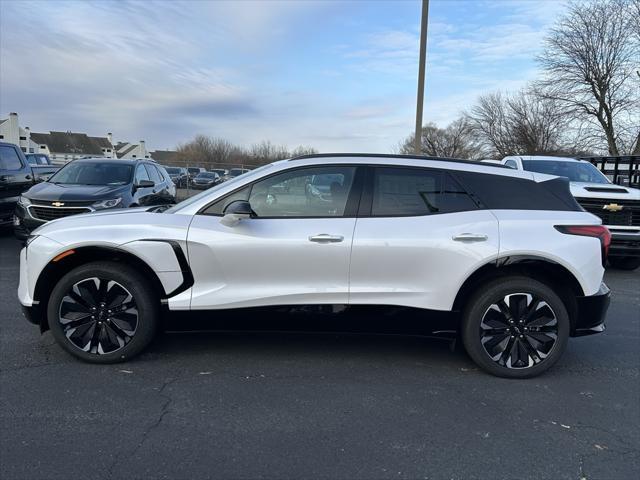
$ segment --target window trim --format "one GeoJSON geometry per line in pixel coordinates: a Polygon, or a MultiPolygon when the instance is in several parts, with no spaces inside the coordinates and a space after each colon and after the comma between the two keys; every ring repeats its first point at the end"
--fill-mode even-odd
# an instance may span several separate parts
{"type": "Polygon", "coordinates": [[[253,188],[254,184],[262,181],[277,175],[298,170],[302,170],[329,167],[344,167],[355,168],[354,177],[343,215],[337,216],[273,216],[251,217],[255,220],[271,220],[276,219],[280,220],[291,219],[326,219],[349,218],[357,218],[359,211],[365,179],[364,176],[367,169],[367,164],[333,163],[327,164],[298,166],[277,171],[259,178],[252,182],[246,183],[223,195],[218,197],[199,209],[196,215],[200,215],[214,217],[222,217],[225,215],[219,214],[208,214],[203,212],[214,204],[248,187],[253,188]]]}
{"type": "Polygon", "coordinates": [[[364,186],[361,204],[358,213],[358,218],[394,218],[417,217],[427,217],[437,215],[443,215],[477,211],[486,209],[479,200],[477,196],[459,179],[453,170],[440,168],[415,166],[380,164],[369,164],[367,169],[366,182],[364,186]],[[465,191],[471,200],[477,207],[473,210],[463,210],[451,212],[431,212],[417,215],[415,214],[404,214],[372,215],[375,174],[375,170],[385,168],[415,170],[421,170],[439,173],[443,175],[448,175],[461,189],[465,191]]]}

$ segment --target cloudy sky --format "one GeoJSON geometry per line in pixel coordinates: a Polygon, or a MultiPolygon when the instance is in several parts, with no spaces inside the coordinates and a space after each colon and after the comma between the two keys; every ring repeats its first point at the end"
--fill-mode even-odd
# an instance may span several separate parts
{"type": "MultiPolygon", "coordinates": [[[[412,131],[414,123],[420,7],[419,1],[325,1],[61,2],[0,1],[0,119],[12,111],[19,112],[22,126],[30,126],[33,131],[69,130],[104,136],[110,130],[118,141],[146,140],[150,149],[169,149],[199,133],[223,137],[246,145],[266,139],[292,147],[303,144],[325,151],[389,152],[412,131]]],[[[431,0],[426,89],[425,120],[444,125],[473,103],[478,94],[496,89],[517,89],[536,75],[535,59],[545,32],[566,6],[559,0],[431,0]]]]}

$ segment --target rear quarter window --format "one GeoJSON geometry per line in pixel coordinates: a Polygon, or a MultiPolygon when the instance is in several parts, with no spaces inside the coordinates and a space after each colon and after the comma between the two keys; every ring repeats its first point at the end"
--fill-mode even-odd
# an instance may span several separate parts
{"type": "Polygon", "coordinates": [[[569,183],[566,179],[560,178],[538,183],[530,180],[515,177],[460,171],[455,174],[464,186],[479,199],[484,207],[490,209],[544,210],[567,211],[580,211],[581,209],[571,194],[569,188],[569,183]]]}

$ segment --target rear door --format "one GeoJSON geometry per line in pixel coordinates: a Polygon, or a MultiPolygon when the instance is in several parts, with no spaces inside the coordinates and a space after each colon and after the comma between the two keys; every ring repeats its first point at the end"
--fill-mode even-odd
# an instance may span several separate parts
{"type": "Polygon", "coordinates": [[[0,145],[0,223],[7,221],[11,218],[16,203],[21,193],[29,188],[33,183],[33,176],[30,168],[15,146],[11,145],[0,145]]]}
{"type": "Polygon", "coordinates": [[[416,167],[371,166],[369,172],[354,234],[350,274],[350,303],[404,305],[437,310],[449,310],[463,281],[481,265],[497,258],[499,243],[497,220],[490,211],[481,209],[455,178],[455,172],[416,167]]]}

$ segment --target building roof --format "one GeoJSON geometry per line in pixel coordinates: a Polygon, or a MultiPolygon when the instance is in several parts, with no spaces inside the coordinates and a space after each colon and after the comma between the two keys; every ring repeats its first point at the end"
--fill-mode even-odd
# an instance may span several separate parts
{"type": "Polygon", "coordinates": [[[112,149],[113,147],[109,141],[108,138],[104,137],[97,137],[89,136],[88,138],[102,148],[108,149],[112,149]]]}
{"type": "Polygon", "coordinates": [[[33,141],[39,144],[46,144],[52,153],[65,153],[91,155],[102,155],[102,148],[110,148],[110,145],[106,137],[90,137],[84,133],[68,132],[57,132],[51,131],[49,134],[32,132],[30,136],[33,141]]]}
{"type": "Polygon", "coordinates": [[[117,158],[121,158],[136,148],[139,145],[133,144],[125,144],[126,146],[117,150],[117,158]]]}
{"type": "Polygon", "coordinates": [[[157,150],[149,153],[152,158],[159,163],[169,165],[173,162],[180,161],[180,153],[176,151],[162,150],[157,150]]]}

